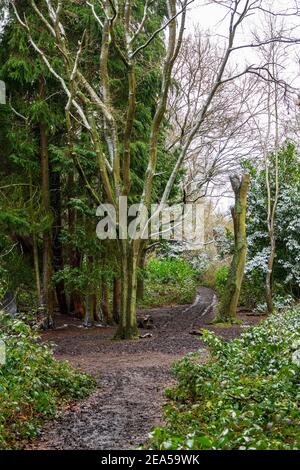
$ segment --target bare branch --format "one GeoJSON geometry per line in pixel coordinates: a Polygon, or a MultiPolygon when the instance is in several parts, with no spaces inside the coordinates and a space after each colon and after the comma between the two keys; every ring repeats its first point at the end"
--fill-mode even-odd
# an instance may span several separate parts
{"type": "Polygon", "coordinates": [[[92,12],[96,20],[102,29],[103,27],[103,23],[100,18],[97,14],[95,10],[95,8],[94,4],[92,4],[88,1],[86,1],[86,3],[92,10],[92,12]]]}
{"type": "Polygon", "coordinates": [[[185,2],[185,6],[175,14],[163,25],[155,31],[145,43],[140,46],[134,51],[132,52],[131,57],[132,58],[133,58],[140,52],[144,49],[148,47],[151,43],[157,36],[157,35],[168,27],[171,22],[172,22],[180,15],[185,11],[186,11],[187,6],[188,6],[196,0],[191,0],[187,2],[185,2]]]}

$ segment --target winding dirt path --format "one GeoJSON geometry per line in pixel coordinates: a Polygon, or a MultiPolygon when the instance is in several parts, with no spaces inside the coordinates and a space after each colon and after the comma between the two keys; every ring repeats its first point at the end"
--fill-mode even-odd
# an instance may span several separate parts
{"type": "MultiPolygon", "coordinates": [[[[90,330],[81,329],[76,322],[67,328],[45,333],[44,340],[56,343],[55,354],[58,359],[67,359],[74,366],[93,375],[97,379],[98,387],[95,393],[85,401],[59,413],[56,419],[46,424],[39,439],[27,445],[27,449],[75,449],[120,450],[134,448],[145,442],[151,429],[162,422],[162,406],[164,402],[164,390],[172,381],[171,368],[173,363],[187,353],[201,349],[204,361],[207,353],[198,337],[190,333],[199,327],[207,327],[213,316],[214,293],[208,288],[199,288],[195,303],[191,306],[154,309],[148,312],[153,316],[155,329],[149,331],[153,337],[134,341],[112,341],[113,328],[94,328],[90,330]]],[[[241,329],[237,327],[220,331],[228,340],[239,334],[241,329]]],[[[145,334],[148,330],[142,330],[140,334],[145,334]]]]}

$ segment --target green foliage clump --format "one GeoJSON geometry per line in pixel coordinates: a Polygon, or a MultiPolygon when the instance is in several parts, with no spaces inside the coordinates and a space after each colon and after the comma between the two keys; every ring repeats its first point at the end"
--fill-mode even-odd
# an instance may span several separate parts
{"type": "Polygon", "coordinates": [[[58,406],[69,403],[76,399],[80,399],[86,396],[94,386],[94,380],[88,376],[72,369],[67,362],[56,361],[50,348],[41,342],[39,336],[27,325],[21,320],[12,319],[9,315],[0,312],[0,340],[5,343],[6,355],[6,361],[4,365],[0,365],[0,449],[18,448],[22,439],[30,438],[36,435],[43,420],[54,417],[58,406]]]}
{"type": "Polygon", "coordinates": [[[147,268],[149,277],[163,283],[167,283],[171,281],[179,282],[183,282],[194,275],[194,270],[187,261],[181,258],[165,259],[160,260],[154,258],[149,261],[147,268]]]}
{"type": "Polygon", "coordinates": [[[216,274],[216,287],[217,291],[220,296],[224,293],[224,289],[225,289],[229,273],[229,267],[227,266],[223,266],[219,268],[216,274]]]}
{"type": "Polygon", "coordinates": [[[230,342],[224,342],[211,331],[204,331],[203,338],[211,352],[211,357],[207,363],[198,363],[196,354],[191,354],[175,365],[174,371],[178,380],[178,386],[167,393],[171,400],[166,409],[167,427],[155,429],[152,435],[151,449],[216,449],[233,450],[237,449],[282,450],[294,450],[300,448],[300,318],[300,306],[284,312],[274,314],[258,326],[247,329],[241,337],[230,342]]]}
{"type": "MultiPolygon", "coordinates": [[[[300,164],[298,152],[294,144],[287,142],[282,146],[278,156],[279,162],[278,174],[279,178],[279,199],[276,211],[275,231],[276,245],[276,254],[273,271],[273,292],[281,296],[291,295],[298,299],[300,298],[300,226],[299,222],[300,200],[300,164]]],[[[267,225],[268,193],[266,186],[266,170],[258,165],[250,168],[252,175],[248,198],[247,232],[248,236],[248,257],[245,282],[251,282],[253,287],[252,292],[252,297],[257,305],[262,302],[260,290],[255,288],[259,285],[263,288],[268,267],[268,261],[270,254],[270,242],[267,225]]],[[[269,170],[271,197],[274,203],[276,174],[275,155],[271,154],[269,158],[269,170]]]]}
{"type": "Polygon", "coordinates": [[[145,274],[146,281],[145,286],[145,299],[142,306],[158,306],[180,304],[186,304],[192,302],[195,296],[197,281],[197,272],[184,258],[171,258],[161,259],[153,258],[148,262],[145,274]]]}
{"type": "MultiPolygon", "coordinates": [[[[262,277],[260,273],[257,271],[250,274],[252,275],[245,275],[242,283],[239,300],[239,305],[255,311],[258,313],[266,313],[266,306],[264,302],[265,294],[264,285],[262,277]],[[257,307],[260,305],[265,305],[261,310],[257,307]]],[[[229,267],[225,265],[219,268],[216,272],[214,281],[212,286],[217,292],[218,296],[222,296],[226,287],[226,283],[228,278],[229,272],[229,267]]],[[[276,303],[277,293],[274,299],[274,305],[276,309],[278,309],[276,303]]],[[[286,293],[284,297],[286,301],[287,299],[286,293]]],[[[275,288],[275,293],[277,292],[275,288]]]]}

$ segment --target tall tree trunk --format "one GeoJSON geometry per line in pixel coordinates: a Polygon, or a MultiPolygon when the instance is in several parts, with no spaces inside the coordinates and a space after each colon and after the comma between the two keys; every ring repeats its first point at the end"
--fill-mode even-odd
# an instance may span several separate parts
{"type": "MultiPolygon", "coordinates": [[[[38,243],[37,234],[35,228],[32,233],[32,243],[33,261],[35,277],[36,291],[37,309],[41,308],[42,304],[42,292],[40,272],[38,243]]],[[[32,177],[30,173],[29,187],[30,191],[30,218],[34,228],[34,217],[33,196],[32,177]]]]}
{"type": "Polygon", "coordinates": [[[86,328],[91,327],[94,325],[95,313],[95,298],[94,294],[90,294],[86,296],[85,309],[84,321],[84,325],[86,328]]]}
{"type": "Polygon", "coordinates": [[[270,246],[271,251],[268,260],[268,266],[266,276],[266,297],[267,311],[268,313],[272,313],[273,309],[273,288],[272,284],[273,272],[273,268],[275,259],[276,251],[276,242],[275,238],[274,229],[269,230],[270,246]]]}
{"type": "Polygon", "coordinates": [[[101,307],[103,314],[104,319],[106,324],[108,325],[112,325],[113,323],[113,319],[112,314],[109,303],[109,292],[108,285],[104,276],[102,277],[101,290],[101,307]]]}
{"type": "MultiPolygon", "coordinates": [[[[42,279],[43,283],[42,294],[42,320],[45,328],[52,328],[54,323],[53,312],[53,293],[51,283],[51,274],[52,268],[51,264],[52,260],[51,251],[51,228],[44,231],[43,240],[43,272],[42,279]]],[[[42,187],[42,198],[45,212],[49,217],[51,213],[50,196],[49,171],[48,137],[45,124],[41,123],[40,126],[40,139],[41,161],[42,187]]],[[[41,78],[41,98],[44,98],[45,94],[44,85],[44,80],[41,78]]]]}
{"type": "Polygon", "coordinates": [[[139,240],[129,242],[122,239],[121,252],[121,315],[116,337],[120,339],[134,339],[138,337],[138,332],[136,316],[136,305],[137,283],[137,273],[139,253],[138,254],[139,246],[139,240]]]}
{"type": "MultiPolygon", "coordinates": [[[[51,204],[54,210],[54,221],[52,242],[53,262],[53,268],[55,273],[59,271],[63,270],[64,266],[63,253],[63,249],[60,237],[62,228],[62,218],[61,195],[61,180],[59,172],[51,172],[50,177],[51,184],[52,188],[51,195],[51,204]]],[[[63,279],[62,281],[57,282],[55,288],[60,311],[63,315],[68,313],[68,305],[66,296],[65,291],[65,285],[63,279]]]]}
{"type": "Polygon", "coordinates": [[[141,255],[140,257],[139,266],[140,272],[138,273],[137,286],[137,300],[143,300],[144,298],[144,273],[146,257],[146,251],[144,250],[141,255]]]}
{"type": "Polygon", "coordinates": [[[41,281],[40,276],[39,259],[38,246],[37,241],[37,237],[36,233],[33,233],[33,254],[34,270],[35,274],[36,292],[37,304],[37,308],[40,308],[42,304],[42,296],[41,281]]]}
{"type": "MultiPolygon", "coordinates": [[[[70,312],[71,312],[78,318],[83,319],[85,310],[83,299],[82,295],[75,289],[71,292],[70,312]]],[[[78,249],[72,249],[71,256],[71,267],[75,269],[80,267],[82,257],[78,249]]]]}
{"type": "Polygon", "coordinates": [[[101,321],[98,308],[98,301],[97,294],[95,291],[92,295],[93,311],[93,318],[95,322],[99,322],[101,321]]]}
{"type": "Polygon", "coordinates": [[[121,279],[119,278],[114,278],[113,283],[113,319],[116,324],[119,324],[120,319],[121,305],[121,279]]]}
{"type": "MultiPolygon", "coordinates": [[[[70,299],[69,312],[73,314],[78,318],[83,319],[84,317],[84,311],[85,311],[83,299],[75,288],[70,295],[70,299]]],[[[71,268],[79,268],[81,264],[81,255],[78,249],[71,247],[68,254],[69,261],[71,268]]],[[[76,225],[76,212],[74,208],[69,205],[68,210],[68,227],[71,238],[74,234],[76,225]]],[[[74,175],[70,173],[68,176],[67,189],[68,193],[68,197],[70,200],[73,196],[73,189],[75,185],[74,179],[74,175]]]]}
{"type": "Polygon", "coordinates": [[[232,187],[235,194],[235,205],[232,209],[232,215],[233,219],[235,240],[234,253],[230,268],[229,274],[222,298],[220,299],[218,320],[220,321],[231,322],[236,319],[236,314],[245,267],[247,250],[246,225],[247,196],[250,179],[249,174],[244,174],[241,180],[236,174],[230,178],[232,187]]]}
{"type": "MultiPolygon", "coordinates": [[[[83,323],[85,327],[91,327],[93,326],[95,321],[98,321],[98,315],[96,311],[97,305],[97,299],[94,287],[93,277],[91,281],[87,287],[88,291],[88,293],[85,298],[85,308],[84,323],[83,323]]],[[[87,260],[88,264],[89,272],[92,273],[93,271],[94,257],[90,255],[89,255],[87,260]]]]}
{"type": "Polygon", "coordinates": [[[43,239],[43,276],[42,303],[42,307],[43,323],[45,328],[51,328],[54,326],[53,309],[53,291],[51,285],[51,238],[49,232],[45,232],[43,239]]]}
{"type": "Polygon", "coordinates": [[[267,102],[268,106],[268,128],[264,156],[267,197],[267,208],[268,212],[267,221],[270,244],[270,251],[265,282],[267,313],[272,313],[273,309],[273,284],[272,286],[274,264],[276,253],[276,237],[275,232],[276,218],[276,214],[279,198],[280,191],[279,178],[279,118],[278,101],[279,97],[278,84],[278,68],[276,54],[275,44],[272,44],[270,54],[270,63],[272,63],[272,74],[276,79],[272,84],[268,83],[268,98],[267,102]],[[271,182],[269,164],[270,164],[268,148],[271,131],[271,128],[273,116],[272,107],[274,112],[275,130],[275,191],[273,195],[271,193],[271,182]],[[272,89],[274,85],[274,89],[272,93],[272,89]],[[272,101],[274,102],[272,106],[272,101]]]}

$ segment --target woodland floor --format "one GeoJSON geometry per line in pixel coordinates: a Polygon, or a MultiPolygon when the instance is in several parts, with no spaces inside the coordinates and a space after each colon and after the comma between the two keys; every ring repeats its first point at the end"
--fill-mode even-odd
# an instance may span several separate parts
{"type": "Polygon", "coordinates": [[[43,341],[55,343],[55,355],[57,359],[66,359],[74,366],[93,375],[97,379],[98,389],[88,399],[59,412],[56,419],[47,423],[44,427],[39,438],[26,446],[27,450],[70,449],[124,450],[137,447],[147,441],[148,434],[154,426],[162,424],[162,407],[165,400],[164,395],[165,388],[172,383],[171,365],[187,353],[201,349],[203,360],[208,355],[200,338],[190,333],[200,327],[208,328],[223,336],[225,340],[230,340],[240,335],[245,324],[257,323],[262,318],[241,313],[242,326],[222,328],[209,325],[213,318],[214,294],[209,288],[199,288],[195,302],[192,306],[182,306],[152,309],[143,312],[152,315],[154,322],[154,330],[140,330],[141,336],[149,332],[153,337],[136,341],[111,341],[115,329],[97,327],[90,329],[79,328],[81,322],[60,315],[57,322],[61,329],[43,333],[43,341]],[[69,327],[62,327],[67,322],[69,327]]]}

